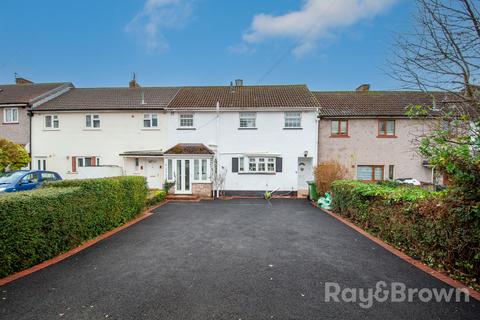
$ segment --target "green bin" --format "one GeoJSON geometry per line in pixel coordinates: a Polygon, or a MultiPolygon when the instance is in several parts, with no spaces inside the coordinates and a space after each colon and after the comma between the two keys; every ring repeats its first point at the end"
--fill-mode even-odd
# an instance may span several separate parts
{"type": "Polygon", "coordinates": [[[309,193],[308,196],[309,200],[312,200],[316,202],[318,200],[318,196],[316,188],[316,184],[315,181],[307,181],[309,193]]]}

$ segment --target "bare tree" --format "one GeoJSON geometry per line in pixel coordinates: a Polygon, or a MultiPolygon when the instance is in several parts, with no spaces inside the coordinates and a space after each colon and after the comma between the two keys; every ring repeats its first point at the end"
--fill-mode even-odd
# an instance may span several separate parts
{"type": "Polygon", "coordinates": [[[390,62],[392,66],[391,75],[409,89],[419,89],[427,92],[432,91],[447,91],[454,95],[461,101],[467,101],[478,100],[478,85],[480,78],[480,23],[479,2],[468,0],[416,0],[418,9],[415,17],[416,23],[412,33],[398,36],[395,46],[394,59],[390,62]]]}

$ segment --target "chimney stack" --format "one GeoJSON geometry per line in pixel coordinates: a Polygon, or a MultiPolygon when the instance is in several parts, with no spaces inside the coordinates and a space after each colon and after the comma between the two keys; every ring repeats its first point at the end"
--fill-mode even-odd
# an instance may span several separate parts
{"type": "Polygon", "coordinates": [[[29,80],[22,77],[19,77],[17,73],[14,74],[15,78],[15,82],[17,85],[32,84],[33,84],[33,82],[29,80]]]}
{"type": "Polygon", "coordinates": [[[235,82],[235,86],[243,86],[243,80],[241,79],[236,79],[235,82]]]}
{"type": "Polygon", "coordinates": [[[133,78],[129,83],[129,87],[132,88],[137,88],[141,87],[136,80],[136,75],[137,74],[133,73],[133,78]]]}
{"type": "Polygon", "coordinates": [[[370,89],[370,84],[362,84],[355,90],[358,92],[368,92],[370,89]]]}

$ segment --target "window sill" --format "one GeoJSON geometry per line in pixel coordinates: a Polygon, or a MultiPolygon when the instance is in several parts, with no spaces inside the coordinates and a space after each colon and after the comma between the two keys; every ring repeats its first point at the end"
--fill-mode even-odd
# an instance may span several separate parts
{"type": "Polygon", "coordinates": [[[140,130],[145,131],[160,131],[160,128],[143,128],[140,130]]]}
{"type": "Polygon", "coordinates": [[[209,184],[213,182],[211,181],[206,181],[208,180],[204,181],[198,180],[194,180],[193,179],[192,184],[209,184]]]}
{"type": "Polygon", "coordinates": [[[99,128],[84,128],[83,131],[100,131],[103,129],[99,128]]]}
{"type": "Polygon", "coordinates": [[[397,138],[397,136],[395,135],[377,135],[377,138],[397,138]]]}
{"type": "Polygon", "coordinates": [[[257,128],[255,127],[239,127],[238,130],[257,130],[257,128]]]}
{"type": "Polygon", "coordinates": [[[180,127],[176,129],[179,130],[188,130],[186,131],[191,130],[196,130],[196,128],[192,127],[180,127]]]}
{"type": "Polygon", "coordinates": [[[330,138],[350,138],[350,136],[348,135],[331,135],[330,138]]]}
{"type": "Polygon", "coordinates": [[[303,128],[301,127],[284,127],[283,130],[303,130],[303,128]]]}
{"type": "Polygon", "coordinates": [[[8,125],[15,125],[20,123],[18,122],[4,122],[1,124],[8,125]]]}
{"type": "Polygon", "coordinates": [[[278,172],[238,172],[238,174],[243,175],[274,175],[278,172]]]}
{"type": "Polygon", "coordinates": [[[60,131],[60,129],[56,128],[58,129],[50,129],[46,128],[42,130],[45,131],[60,131]]]}

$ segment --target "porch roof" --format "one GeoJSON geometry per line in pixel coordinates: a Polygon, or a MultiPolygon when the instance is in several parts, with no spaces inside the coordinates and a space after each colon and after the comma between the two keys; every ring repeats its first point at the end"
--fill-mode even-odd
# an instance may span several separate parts
{"type": "Polygon", "coordinates": [[[120,156],[125,157],[163,157],[164,153],[162,150],[142,150],[138,151],[126,151],[120,154],[120,156]]]}
{"type": "Polygon", "coordinates": [[[165,152],[165,155],[212,155],[215,153],[203,144],[199,143],[180,143],[169,149],[165,152]]]}

